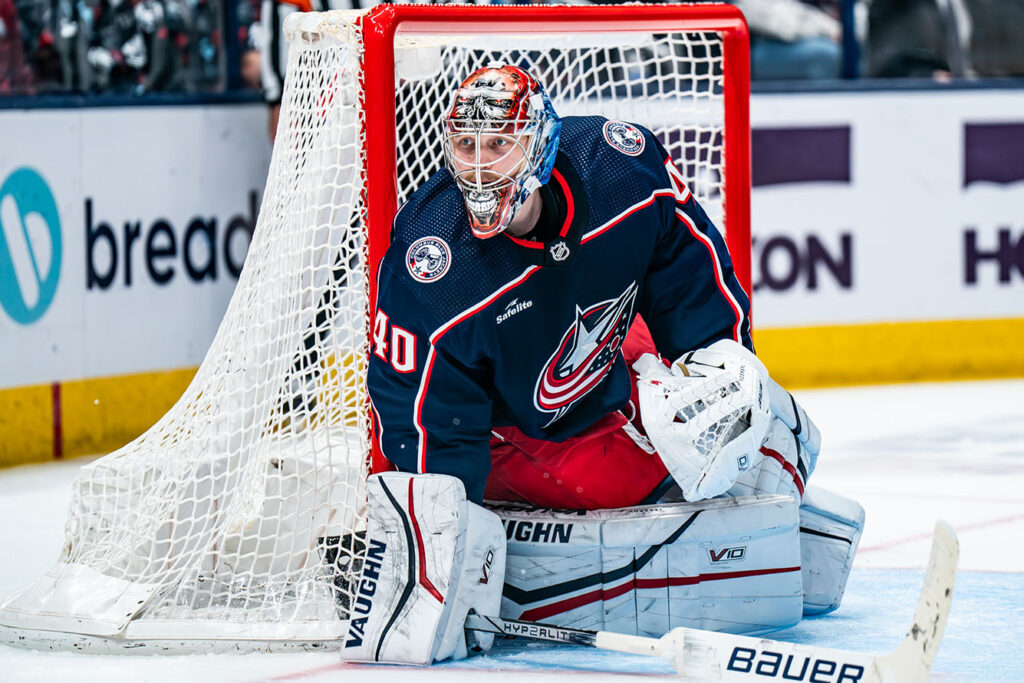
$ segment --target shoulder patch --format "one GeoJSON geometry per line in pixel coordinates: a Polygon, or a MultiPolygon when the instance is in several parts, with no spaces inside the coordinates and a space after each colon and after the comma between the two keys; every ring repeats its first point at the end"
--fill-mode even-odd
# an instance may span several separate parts
{"type": "Polygon", "coordinates": [[[603,125],[603,132],[605,139],[612,147],[629,156],[638,156],[643,152],[645,145],[645,139],[642,133],[634,126],[625,122],[610,120],[603,125]]]}
{"type": "Polygon", "coordinates": [[[452,259],[450,247],[443,239],[431,236],[418,239],[411,244],[406,254],[406,265],[413,278],[424,283],[434,282],[440,279],[448,272],[452,259]]]}

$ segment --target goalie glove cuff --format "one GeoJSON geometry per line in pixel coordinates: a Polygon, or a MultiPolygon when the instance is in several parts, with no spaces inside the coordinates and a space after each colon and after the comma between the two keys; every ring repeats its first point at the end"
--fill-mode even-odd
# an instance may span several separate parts
{"type": "Polygon", "coordinates": [[[779,420],[788,428],[799,443],[804,454],[805,463],[808,477],[813,472],[820,449],[821,436],[817,427],[790,393],[769,377],[767,384],[773,418],[779,420]]]}
{"type": "MultiPolygon", "coordinates": [[[[504,577],[505,535],[498,516],[468,501],[461,480],[446,475],[391,472],[371,476],[368,481],[368,520],[366,552],[358,582],[342,659],[353,661],[423,664],[467,656],[467,645],[464,624],[471,609],[484,614],[498,614],[504,577]]],[[[494,637],[475,636],[474,649],[489,649],[494,637]]]]}
{"type": "Polygon", "coordinates": [[[791,495],[799,501],[803,496],[808,480],[816,465],[821,438],[818,429],[803,409],[787,391],[769,378],[767,384],[772,414],[768,434],[760,449],[764,457],[758,466],[740,475],[727,493],[734,496],[773,494],[791,495]]]}

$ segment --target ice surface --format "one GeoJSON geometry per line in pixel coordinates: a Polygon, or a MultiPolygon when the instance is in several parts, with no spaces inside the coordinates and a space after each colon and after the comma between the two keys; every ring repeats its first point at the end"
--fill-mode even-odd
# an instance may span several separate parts
{"type": "MultiPolygon", "coordinates": [[[[867,512],[866,528],[843,606],[831,615],[807,620],[775,638],[878,653],[894,648],[909,625],[919,593],[934,520],[944,517],[959,531],[962,563],[951,614],[933,676],[936,681],[1024,681],[1024,660],[1018,643],[1024,616],[1024,380],[923,384],[795,392],[823,433],[823,450],[812,482],[861,501],[867,512]]],[[[0,646],[0,679],[7,681],[345,681],[351,683],[368,681],[497,681],[501,678],[532,681],[675,679],[668,665],[660,660],[573,647],[504,641],[489,655],[425,669],[340,664],[333,653],[166,656],[111,656],[33,652],[0,646]]],[[[60,549],[71,480],[83,460],[0,470],[0,596],[32,582],[52,565],[60,549]]]]}

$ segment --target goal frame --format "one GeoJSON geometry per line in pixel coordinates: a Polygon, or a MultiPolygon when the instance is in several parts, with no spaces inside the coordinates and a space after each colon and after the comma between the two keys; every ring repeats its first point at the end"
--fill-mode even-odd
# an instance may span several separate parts
{"type": "MultiPolygon", "coordinates": [[[[749,297],[752,293],[751,272],[750,195],[751,191],[750,80],[749,30],[742,12],[731,4],[691,4],[623,5],[378,5],[362,18],[363,53],[360,74],[364,99],[362,112],[364,129],[363,204],[368,247],[369,326],[375,318],[378,265],[388,247],[391,224],[397,211],[397,149],[395,40],[403,31],[418,34],[476,34],[525,32],[547,34],[602,32],[718,32],[722,35],[723,69],[724,141],[723,140],[725,236],[737,278],[749,297]]],[[[371,470],[391,469],[374,437],[371,441],[371,470]]]]}

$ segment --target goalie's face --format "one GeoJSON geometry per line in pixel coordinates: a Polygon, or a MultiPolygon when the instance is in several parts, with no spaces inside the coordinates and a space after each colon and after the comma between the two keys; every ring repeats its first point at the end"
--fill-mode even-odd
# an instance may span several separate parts
{"type": "Polygon", "coordinates": [[[533,192],[548,179],[556,150],[560,124],[537,82],[525,72],[515,66],[481,68],[464,81],[456,92],[452,107],[444,122],[444,150],[447,167],[463,194],[473,234],[481,238],[492,237],[508,227],[518,209],[533,192]]]}
{"type": "Polygon", "coordinates": [[[528,150],[531,136],[477,133],[454,133],[450,140],[452,155],[451,163],[460,186],[489,187],[498,188],[513,183],[515,179],[527,166],[528,150]]]}
{"type": "Polygon", "coordinates": [[[447,155],[449,168],[462,191],[469,215],[471,228],[477,237],[490,238],[505,229],[511,221],[515,210],[515,201],[520,179],[528,167],[530,136],[523,136],[475,132],[471,133],[453,132],[449,137],[447,146],[450,150],[447,155]]]}

